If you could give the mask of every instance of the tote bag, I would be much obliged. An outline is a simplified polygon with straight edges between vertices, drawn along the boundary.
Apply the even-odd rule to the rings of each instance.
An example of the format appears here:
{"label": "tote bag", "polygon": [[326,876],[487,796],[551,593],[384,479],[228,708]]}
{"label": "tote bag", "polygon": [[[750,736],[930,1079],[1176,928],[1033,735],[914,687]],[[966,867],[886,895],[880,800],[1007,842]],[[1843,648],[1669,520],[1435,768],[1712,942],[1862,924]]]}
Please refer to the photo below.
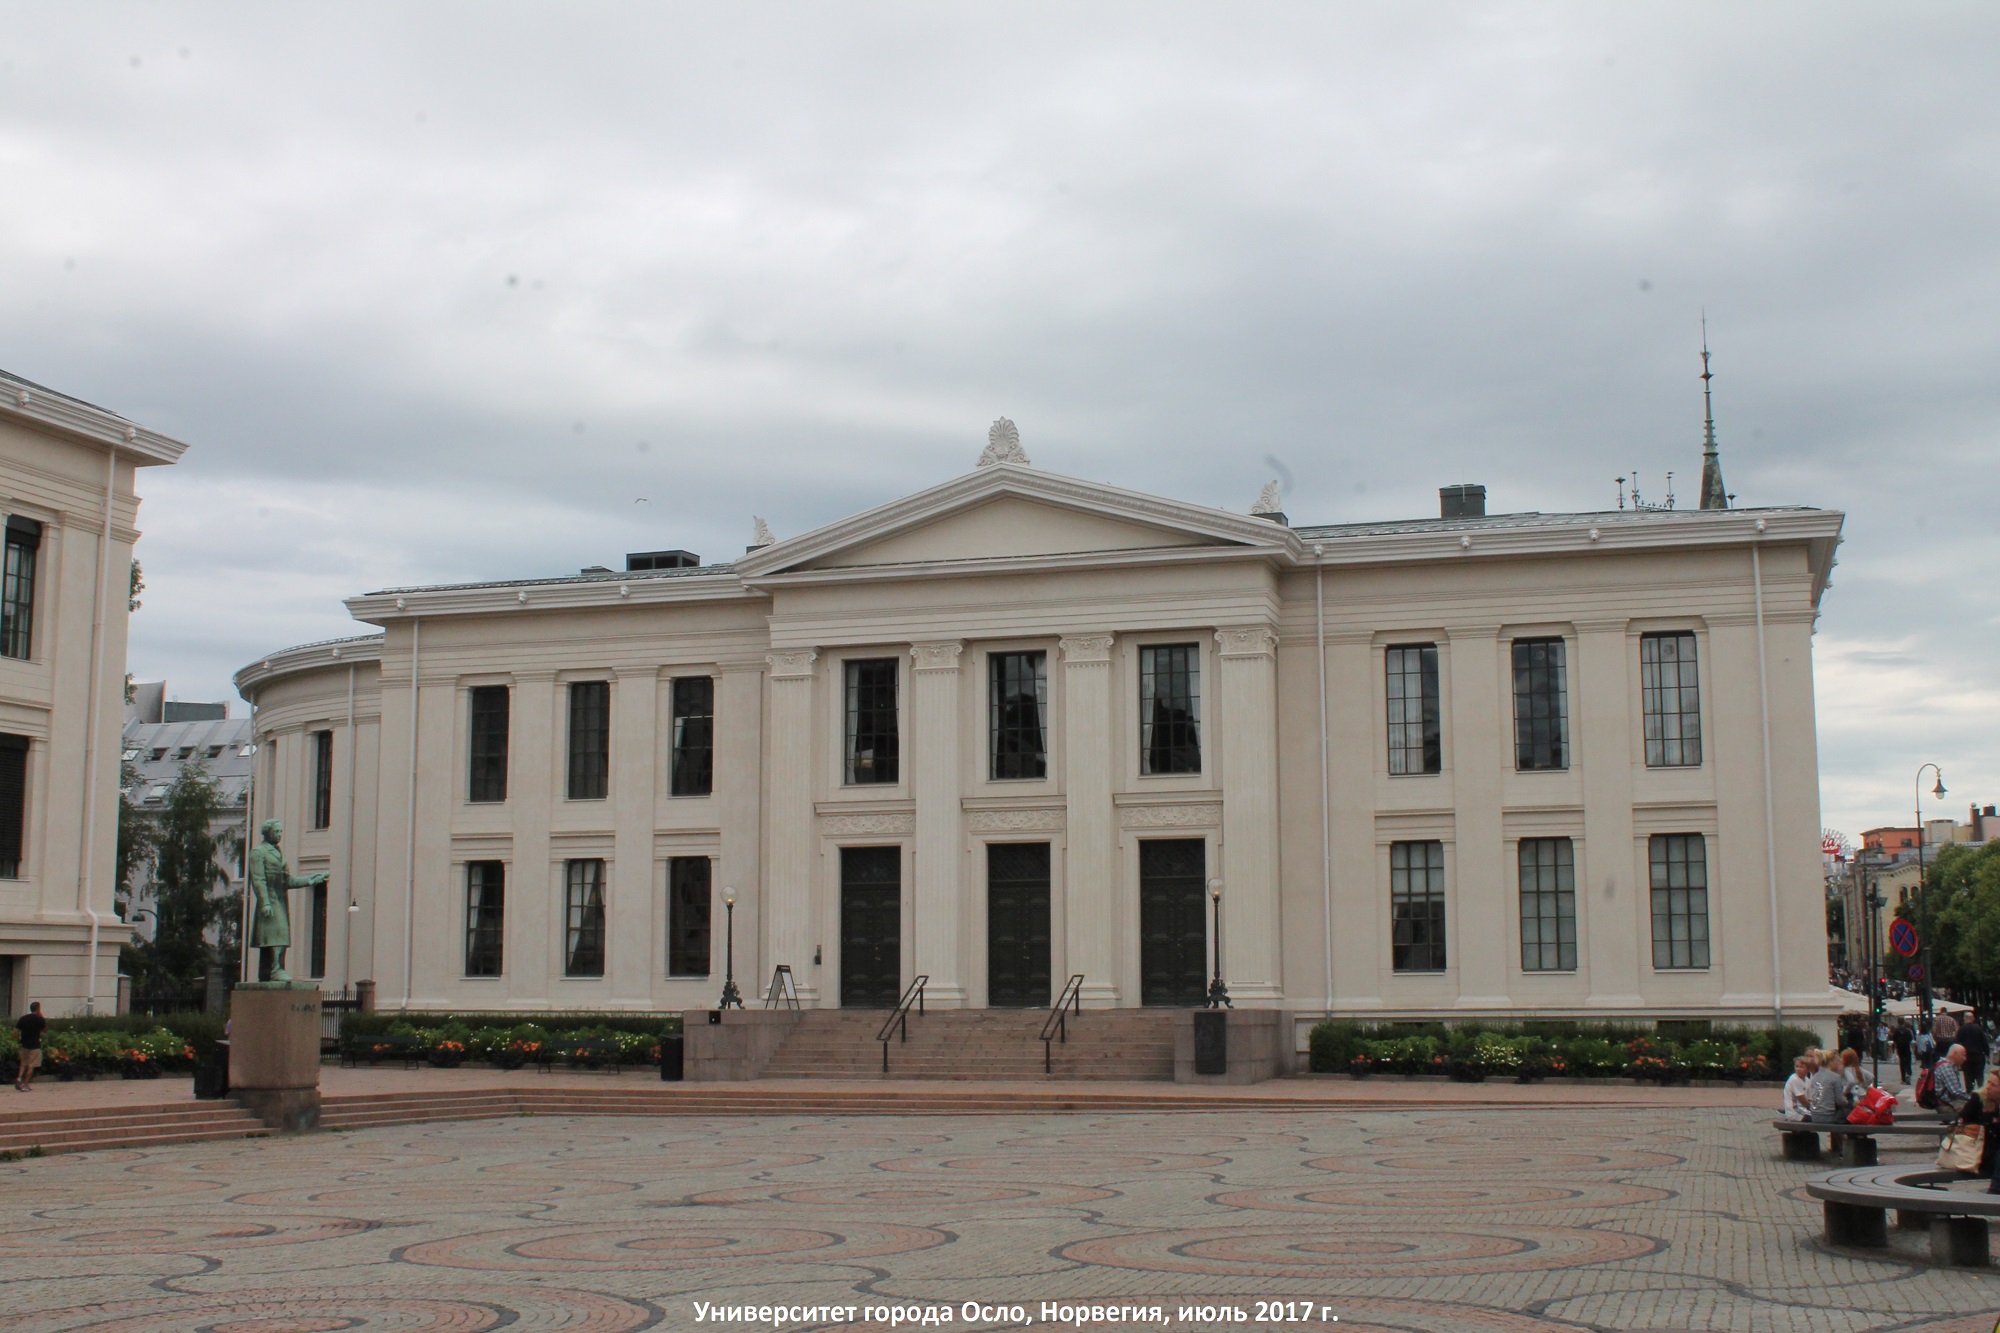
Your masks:
{"label": "tote bag", "polygon": [[1976,1172],[1980,1161],[1983,1142],[1983,1127],[1978,1125],[1961,1125],[1956,1127],[1945,1137],[1935,1162],[1939,1169]]}

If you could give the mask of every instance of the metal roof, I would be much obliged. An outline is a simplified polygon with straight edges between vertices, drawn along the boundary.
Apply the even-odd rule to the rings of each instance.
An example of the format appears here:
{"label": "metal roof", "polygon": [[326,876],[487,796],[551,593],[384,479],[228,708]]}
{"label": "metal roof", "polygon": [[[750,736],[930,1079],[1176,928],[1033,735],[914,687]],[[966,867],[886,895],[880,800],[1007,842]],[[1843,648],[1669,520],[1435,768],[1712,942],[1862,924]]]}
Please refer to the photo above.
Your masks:
{"label": "metal roof", "polygon": [[199,759],[222,787],[225,807],[241,808],[255,766],[253,721],[247,717],[172,723],[128,722],[123,729],[122,754],[133,756],[124,762],[139,775],[137,782],[125,787],[129,799],[142,809],[159,809],[164,803],[165,790],[179,777],[184,764]]}
{"label": "metal roof", "polygon": [[1438,517],[1323,525],[1295,525],[1293,531],[1304,541],[1410,533],[1512,529],[1568,525],[1586,522],[1599,526],[1653,524],[1681,521],[1711,521],[1725,515],[1740,517],[1747,514],[1818,512],[1810,506],[1767,506],[1724,510],[1673,509],[1617,509],[1613,510],[1545,513],[1535,511],[1446,518]]}
{"label": "metal roof", "polygon": [[634,582],[733,573],[734,565],[730,563],[638,571],[619,571],[540,578],[508,579],[451,584],[419,585],[381,589],[364,595],[379,596],[409,593],[586,584]]}

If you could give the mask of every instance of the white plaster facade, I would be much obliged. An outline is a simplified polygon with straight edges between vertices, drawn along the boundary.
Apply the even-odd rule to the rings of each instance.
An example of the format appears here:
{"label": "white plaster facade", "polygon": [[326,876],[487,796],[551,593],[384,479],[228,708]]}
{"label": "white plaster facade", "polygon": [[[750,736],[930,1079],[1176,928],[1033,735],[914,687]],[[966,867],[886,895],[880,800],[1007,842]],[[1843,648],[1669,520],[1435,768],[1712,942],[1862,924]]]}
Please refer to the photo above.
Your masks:
{"label": "white plaster facade", "polygon": [[[735,977],[753,997],[777,963],[792,966],[807,1005],[839,1003],[843,846],[892,846],[901,857],[900,981],[927,974],[929,1004],[983,1006],[988,1002],[986,843],[1048,842],[1052,985],[1082,973],[1086,1004],[1140,1003],[1140,845],[1160,836],[1200,839],[1207,874],[1223,880],[1223,969],[1236,1002],[1360,1016],[1690,1016],[1753,1021],[1827,1014],[1811,651],[1813,624],[1840,534],[1840,514],[1808,509],[1517,515],[1304,528],[1071,479],[1007,460],[716,567],[372,593],[347,604],[383,634],[283,651],[237,675],[274,768],[259,787],[257,817],[283,816],[300,871],[327,870],[358,910],[333,912],[328,987],[371,977],[384,1007],[677,1010],[714,1004],[722,979],[723,890],[736,891]],[[1161,642],[1199,645],[1201,769],[1158,777],[1140,771],[1139,650]],[[1698,646],[1702,763],[1648,768],[1642,738],[1640,636],[1686,630]],[[1651,944],[1650,835],[1702,834],[1710,885],[1708,965],[1656,968]],[[1510,643],[1519,636],[1560,637],[1566,648],[1570,762],[1557,772],[1515,770]],[[1047,777],[991,779],[987,656],[1020,649],[1047,654]],[[1523,969],[1515,849],[1524,836],[1571,839],[1577,964],[1559,972]],[[854,657],[895,658],[902,772],[888,785],[845,783],[842,663]],[[1409,839],[1443,844],[1447,966],[1399,973],[1391,946],[1390,848]],[[1384,650],[1415,641],[1437,645],[1442,771],[1389,775]],[[713,858],[714,974],[678,979],[667,974],[667,861],[676,855]],[[566,800],[564,688],[580,679],[609,682],[611,723],[608,796]],[[714,784],[707,797],[669,795],[671,681],[689,674],[714,679]],[[606,861],[607,959],[601,979],[563,975],[563,864],[576,856]],[[467,801],[469,690],[505,684],[511,701],[505,802]],[[465,976],[465,863],[506,863],[505,965],[498,977]],[[333,732],[337,794],[328,829],[306,820],[308,732]]]}
{"label": "white plaster facade", "polygon": [[51,1015],[115,1008],[118,950],[130,933],[114,912],[115,858],[130,564],[136,539],[136,469],[175,462],[187,446],[92,405],[0,372],[0,523],[15,517],[39,524],[31,623],[25,656],[0,656],[0,736],[26,739],[25,796],[17,875],[0,879],[0,996],[16,1014],[34,999]]}

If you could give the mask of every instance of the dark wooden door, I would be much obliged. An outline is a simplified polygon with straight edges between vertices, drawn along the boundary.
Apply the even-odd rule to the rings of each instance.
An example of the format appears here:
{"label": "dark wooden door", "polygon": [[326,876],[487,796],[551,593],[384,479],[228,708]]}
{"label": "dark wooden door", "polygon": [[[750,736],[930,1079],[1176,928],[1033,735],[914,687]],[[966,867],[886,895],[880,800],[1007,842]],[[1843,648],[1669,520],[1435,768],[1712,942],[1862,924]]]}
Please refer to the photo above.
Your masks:
{"label": "dark wooden door", "polygon": [[1050,939],[1050,844],[988,844],[988,1004],[992,1007],[1046,1007],[1051,1001]]}
{"label": "dark wooden door", "polygon": [[893,1008],[900,998],[901,850],[896,847],[841,848],[841,1005],[850,1008]]}
{"label": "dark wooden door", "polygon": [[1206,995],[1206,951],[1205,842],[1199,839],[1146,840],[1140,844],[1140,907],[1142,1004],[1149,1006],[1192,1007],[1202,1004]]}

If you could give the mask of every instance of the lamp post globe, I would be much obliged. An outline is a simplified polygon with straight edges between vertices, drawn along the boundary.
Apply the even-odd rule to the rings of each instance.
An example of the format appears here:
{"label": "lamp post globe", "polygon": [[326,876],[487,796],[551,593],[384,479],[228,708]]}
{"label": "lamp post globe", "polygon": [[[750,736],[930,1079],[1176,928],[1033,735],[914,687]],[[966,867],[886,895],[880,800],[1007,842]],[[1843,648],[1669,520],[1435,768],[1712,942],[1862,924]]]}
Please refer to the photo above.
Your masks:
{"label": "lamp post globe", "polygon": [[1233,1008],[1222,973],[1222,950],[1221,905],[1223,882],[1218,877],[1208,881],[1208,889],[1213,907],[1213,972],[1204,1007],[1211,1008]]}
{"label": "lamp post globe", "polygon": [[733,977],[733,914],[736,898],[733,888],[726,887],[724,891],[726,918],[725,982],[719,1007],[723,1009],[743,1007],[742,997]]}

